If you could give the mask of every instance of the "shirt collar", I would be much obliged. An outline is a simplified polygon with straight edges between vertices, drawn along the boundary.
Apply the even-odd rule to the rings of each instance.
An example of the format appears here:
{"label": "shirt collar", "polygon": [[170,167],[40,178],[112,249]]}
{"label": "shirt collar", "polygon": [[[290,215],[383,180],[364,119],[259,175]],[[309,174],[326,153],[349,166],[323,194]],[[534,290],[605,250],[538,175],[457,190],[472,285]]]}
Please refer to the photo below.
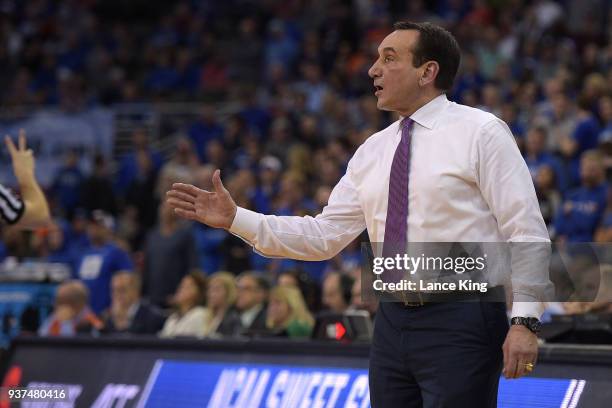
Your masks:
{"label": "shirt collar", "polygon": [[[443,93],[433,99],[413,113],[410,117],[413,121],[424,127],[428,129],[433,129],[439,114],[448,104],[449,102],[445,94]],[[401,130],[401,126],[399,126],[399,130]],[[405,117],[401,117],[400,122],[403,118]]]}

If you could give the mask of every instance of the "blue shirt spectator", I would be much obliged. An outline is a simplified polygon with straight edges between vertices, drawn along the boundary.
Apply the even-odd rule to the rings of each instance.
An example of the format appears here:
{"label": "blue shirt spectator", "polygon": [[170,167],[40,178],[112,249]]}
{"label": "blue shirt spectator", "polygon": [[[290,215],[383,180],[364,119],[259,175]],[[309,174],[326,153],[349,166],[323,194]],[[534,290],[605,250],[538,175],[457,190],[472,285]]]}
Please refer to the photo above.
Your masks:
{"label": "blue shirt spectator", "polygon": [[119,271],[133,271],[133,264],[128,253],[110,241],[111,233],[114,226],[114,221],[111,216],[99,210],[93,210],[88,228],[88,233],[91,243],[90,247],[85,250],[79,260],[77,270],[77,277],[85,283],[90,293],[90,306],[95,313],[99,314],[110,305],[110,284],[112,276]]}
{"label": "blue shirt spectator", "polygon": [[210,140],[221,140],[225,129],[215,121],[215,113],[211,106],[206,106],[202,108],[199,119],[191,125],[188,131],[189,136],[196,150],[200,162],[205,162],[206,154],[206,146]]}
{"label": "blue shirt spectator", "polygon": [[[160,153],[149,146],[147,133],[143,128],[137,128],[132,135],[132,149],[121,158],[118,171],[114,181],[114,190],[122,196],[125,196],[133,181],[139,177],[146,178],[146,175],[142,174],[142,169],[147,168],[155,174],[157,174],[163,164],[163,158]],[[139,161],[139,153],[143,153],[148,157],[149,161],[144,167]]]}
{"label": "blue shirt spectator", "polygon": [[227,236],[227,232],[221,229],[212,228],[200,223],[193,223],[193,232],[198,260],[199,268],[207,274],[211,274],[221,269],[223,259],[220,252],[220,246]]}
{"label": "blue shirt spectator", "polygon": [[568,193],[555,220],[555,231],[557,236],[570,242],[592,242],[595,232],[600,223],[607,205],[607,188],[603,164],[603,158],[600,152],[591,150],[584,153],[581,163],[581,170],[582,186]]}
{"label": "blue shirt spectator", "polygon": [[533,180],[535,181],[539,172],[542,167],[547,166],[553,170],[556,182],[556,187],[561,191],[565,191],[567,187],[567,178],[563,167],[559,159],[545,150],[545,145],[547,137],[546,129],[542,127],[536,127],[529,130],[526,137],[525,144],[525,153],[524,158],[531,174]]}

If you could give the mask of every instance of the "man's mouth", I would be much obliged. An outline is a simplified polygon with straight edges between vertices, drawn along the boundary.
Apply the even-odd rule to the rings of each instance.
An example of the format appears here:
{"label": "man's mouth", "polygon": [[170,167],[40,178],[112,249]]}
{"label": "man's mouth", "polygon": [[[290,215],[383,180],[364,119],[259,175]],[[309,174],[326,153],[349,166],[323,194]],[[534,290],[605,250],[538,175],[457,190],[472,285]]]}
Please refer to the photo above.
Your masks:
{"label": "man's mouth", "polygon": [[375,90],[375,95],[378,96],[383,89],[383,87],[379,85],[376,85],[374,86]]}

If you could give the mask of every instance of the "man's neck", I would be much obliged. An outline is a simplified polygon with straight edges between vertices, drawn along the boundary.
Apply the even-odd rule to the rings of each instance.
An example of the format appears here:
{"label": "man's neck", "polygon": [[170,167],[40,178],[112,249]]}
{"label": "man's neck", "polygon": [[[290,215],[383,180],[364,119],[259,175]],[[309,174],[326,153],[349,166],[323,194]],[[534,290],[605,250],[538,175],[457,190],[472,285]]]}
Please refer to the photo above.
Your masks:
{"label": "man's neck", "polygon": [[422,107],[429,103],[434,99],[443,94],[445,92],[435,90],[424,93],[416,99],[409,105],[397,111],[401,116],[405,117],[409,117]]}

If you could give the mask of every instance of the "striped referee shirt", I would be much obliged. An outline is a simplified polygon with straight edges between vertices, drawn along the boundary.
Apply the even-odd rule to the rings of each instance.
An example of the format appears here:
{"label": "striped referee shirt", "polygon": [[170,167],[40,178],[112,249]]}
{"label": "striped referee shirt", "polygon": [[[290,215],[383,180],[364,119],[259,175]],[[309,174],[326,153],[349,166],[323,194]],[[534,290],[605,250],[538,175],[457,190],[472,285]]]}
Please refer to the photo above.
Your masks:
{"label": "striped referee shirt", "polygon": [[25,206],[23,202],[18,198],[7,188],[4,185],[0,184],[0,215],[4,221],[8,224],[13,224],[17,223],[22,216],[25,210]]}

